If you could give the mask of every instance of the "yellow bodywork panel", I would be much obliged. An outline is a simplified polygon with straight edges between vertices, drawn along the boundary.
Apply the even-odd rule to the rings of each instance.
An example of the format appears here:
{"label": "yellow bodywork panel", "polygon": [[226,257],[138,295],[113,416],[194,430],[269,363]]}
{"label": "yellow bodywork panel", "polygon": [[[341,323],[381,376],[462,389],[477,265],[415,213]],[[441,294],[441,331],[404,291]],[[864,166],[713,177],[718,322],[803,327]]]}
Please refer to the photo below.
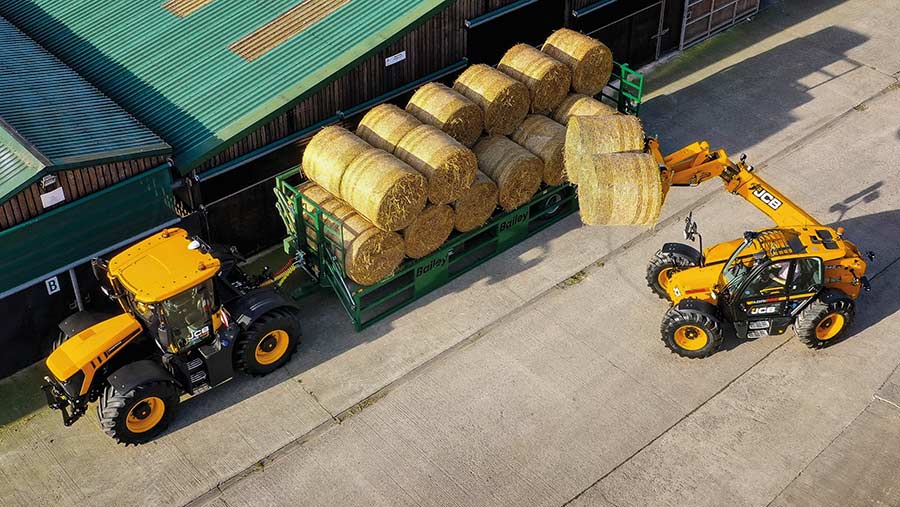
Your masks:
{"label": "yellow bodywork panel", "polygon": [[190,242],[186,231],[178,228],[164,230],[134,245],[112,258],[109,263],[109,275],[111,279],[116,279],[141,302],[153,303],[165,300],[212,278],[219,271],[220,261],[212,256],[197,249],[188,249]]}
{"label": "yellow bodywork panel", "polygon": [[46,360],[46,364],[51,373],[59,380],[64,381],[68,379],[78,372],[84,370],[85,378],[82,393],[86,392],[91,381],[95,370],[101,366],[118,350],[129,341],[138,335],[142,328],[135,318],[126,313],[111,318],[86,329],[64,341]]}

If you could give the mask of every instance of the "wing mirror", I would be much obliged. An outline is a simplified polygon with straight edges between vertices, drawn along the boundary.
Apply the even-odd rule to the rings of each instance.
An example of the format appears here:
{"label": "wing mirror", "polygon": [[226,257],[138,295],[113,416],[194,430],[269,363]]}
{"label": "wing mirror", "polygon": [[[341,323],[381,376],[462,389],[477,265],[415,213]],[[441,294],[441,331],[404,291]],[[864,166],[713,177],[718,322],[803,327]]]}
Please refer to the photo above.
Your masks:
{"label": "wing mirror", "polygon": [[685,224],[683,234],[685,240],[694,241],[697,234],[698,228],[697,223],[693,219],[691,211],[685,219]]}

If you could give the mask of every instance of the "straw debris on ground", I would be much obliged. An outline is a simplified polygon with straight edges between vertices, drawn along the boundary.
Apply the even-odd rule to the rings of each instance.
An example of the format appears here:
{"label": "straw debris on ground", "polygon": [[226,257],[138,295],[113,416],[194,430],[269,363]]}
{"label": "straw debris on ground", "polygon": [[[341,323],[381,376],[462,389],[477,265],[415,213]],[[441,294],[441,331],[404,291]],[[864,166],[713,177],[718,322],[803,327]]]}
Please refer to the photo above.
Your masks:
{"label": "straw debris on ground", "polygon": [[405,110],[422,122],[437,127],[467,147],[471,147],[478,140],[484,127],[482,109],[474,102],[460,93],[440,83],[432,82],[421,86],[411,98]]}
{"label": "straw debris on ground", "polygon": [[565,170],[567,179],[573,184],[580,185],[580,168],[586,164],[581,162],[581,158],[589,157],[596,155],[632,151],[643,151],[645,142],[643,129],[640,121],[637,117],[628,115],[612,115],[608,116],[575,116],[570,119],[567,130],[564,153]]}
{"label": "straw debris on ground", "polygon": [[408,226],[419,212],[424,208],[426,201],[426,180],[419,172],[386,151],[370,147],[369,150],[356,157],[347,168],[342,179],[338,196],[380,229],[387,231],[396,231]]}
{"label": "straw debris on ground", "polygon": [[479,170],[488,176],[497,184],[499,192],[499,202],[505,211],[512,211],[530,200],[540,187],[542,178],[543,164],[540,159],[505,136],[495,135],[484,138],[476,144],[473,149],[477,157]]}
{"label": "straw debris on ground", "polygon": [[615,108],[604,103],[599,100],[583,94],[573,93],[566,97],[553,113],[554,120],[563,125],[567,125],[572,116],[603,116],[619,114]]}
{"label": "straw debris on ground", "polygon": [[528,89],[524,84],[489,66],[482,64],[477,64],[466,69],[457,79],[452,88],[480,106],[484,115],[484,128],[490,134],[509,135],[528,113],[530,105],[530,97]]}
{"label": "straw debris on ground", "polygon": [[517,44],[507,51],[497,67],[500,71],[525,84],[530,93],[531,105],[531,113],[548,114],[558,106],[566,96],[571,84],[571,71],[566,65],[531,46],[526,44]]}
{"label": "straw debris on ground", "polygon": [[405,245],[405,252],[408,257],[418,259],[426,256],[437,250],[448,238],[454,227],[454,209],[447,205],[428,205],[402,233]]}
{"label": "straw debris on ground", "polygon": [[570,67],[572,75],[572,89],[576,92],[591,96],[597,95],[605,87],[609,80],[612,72],[613,66],[612,54],[608,47],[599,41],[575,31],[563,28],[550,35],[540,50]]}
{"label": "straw debris on ground", "polygon": [[566,128],[562,125],[543,115],[529,115],[511,136],[512,140],[538,157],[543,163],[542,179],[544,183],[553,186],[562,184],[565,180],[564,156],[563,155],[566,136]]}
{"label": "straw debris on ground", "polygon": [[481,171],[477,171],[475,179],[469,190],[464,193],[453,205],[455,212],[455,229],[461,232],[468,232],[482,226],[488,221],[498,205],[498,189],[497,184]]}
{"label": "straw debris on ground", "polygon": [[579,207],[582,220],[587,225],[651,225],[658,220],[663,201],[663,188],[658,164],[652,155],[644,153],[611,153],[582,158],[581,181],[578,190]]}
{"label": "straw debris on ground", "polygon": [[459,198],[471,184],[474,179],[477,168],[477,159],[472,151],[436,127],[422,124],[410,131],[399,143],[395,151],[396,156],[421,173],[427,180],[426,190],[429,201],[435,204],[448,204]]}
{"label": "straw debris on ground", "polygon": [[422,123],[416,118],[402,109],[392,104],[381,104],[371,109],[361,120],[357,128],[356,133],[359,137],[375,147],[393,153],[396,146],[405,135]]}

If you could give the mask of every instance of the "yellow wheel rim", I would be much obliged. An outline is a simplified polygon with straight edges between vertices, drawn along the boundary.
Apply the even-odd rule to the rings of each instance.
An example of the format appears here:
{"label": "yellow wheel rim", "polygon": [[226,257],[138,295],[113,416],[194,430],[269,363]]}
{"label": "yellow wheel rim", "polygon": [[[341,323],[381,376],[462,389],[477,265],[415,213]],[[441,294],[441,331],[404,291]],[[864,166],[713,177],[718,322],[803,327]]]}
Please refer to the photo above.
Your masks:
{"label": "yellow wheel rim", "polygon": [[156,426],[162,419],[165,413],[165,404],[162,399],[155,397],[149,397],[140,401],[133,406],[126,417],[126,426],[129,431],[133,433],[142,433],[150,430]]}
{"label": "yellow wheel rim", "polygon": [[670,279],[672,272],[674,271],[673,268],[666,268],[659,272],[658,277],[658,282],[661,288],[667,288],[668,283]]}
{"label": "yellow wheel rim", "polygon": [[258,343],[255,352],[255,358],[258,363],[262,365],[269,365],[281,359],[287,350],[290,341],[288,333],[282,330],[273,330],[263,337]]}
{"label": "yellow wheel rim", "polygon": [[708,335],[702,328],[691,325],[685,325],[678,328],[674,334],[675,343],[682,349],[693,351],[699,350],[708,344]]}
{"label": "yellow wheel rim", "polygon": [[844,316],[838,313],[833,313],[828,315],[820,321],[815,330],[817,339],[823,341],[829,340],[835,337],[843,328],[845,324],[845,320]]}

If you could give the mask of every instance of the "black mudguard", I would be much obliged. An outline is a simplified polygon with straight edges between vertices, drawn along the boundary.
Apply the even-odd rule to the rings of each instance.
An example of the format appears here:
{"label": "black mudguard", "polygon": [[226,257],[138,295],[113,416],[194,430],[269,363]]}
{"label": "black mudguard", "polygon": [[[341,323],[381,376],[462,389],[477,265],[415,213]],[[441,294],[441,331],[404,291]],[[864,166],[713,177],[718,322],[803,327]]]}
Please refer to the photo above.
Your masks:
{"label": "black mudguard", "polygon": [[276,308],[288,307],[294,309],[298,309],[299,305],[293,300],[287,297],[271,287],[256,288],[238,299],[227,304],[226,308],[233,320],[245,329],[257,319],[264,314]]}
{"label": "black mudguard", "polygon": [[681,243],[665,243],[661,250],[664,253],[669,253],[678,254],[691,259],[695,265],[701,265],[701,253],[691,246]]}
{"label": "black mudguard", "polygon": [[708,302],[697,299],[683,299],[674,307],[680,311],[693,311],[707,314],[718,318],[719,314],[718,307]]}
{"label": "black mudguard", "polygon": [[58,327],[63,332],[66,337],[71,337],[78,333],[112,317],[112,315],[102,313],[85,311],[80,311],[68,317],[59,323]]}
{"label": "black mudguard", "polygon": [[164,381],[172,382],[175,385],[180,385],[170,373],[159,363],[152,360],[146,359],[127,364],[109,375],[108,380],[109,384],[119,393],[126,393],[138,386],[149,382]]}

